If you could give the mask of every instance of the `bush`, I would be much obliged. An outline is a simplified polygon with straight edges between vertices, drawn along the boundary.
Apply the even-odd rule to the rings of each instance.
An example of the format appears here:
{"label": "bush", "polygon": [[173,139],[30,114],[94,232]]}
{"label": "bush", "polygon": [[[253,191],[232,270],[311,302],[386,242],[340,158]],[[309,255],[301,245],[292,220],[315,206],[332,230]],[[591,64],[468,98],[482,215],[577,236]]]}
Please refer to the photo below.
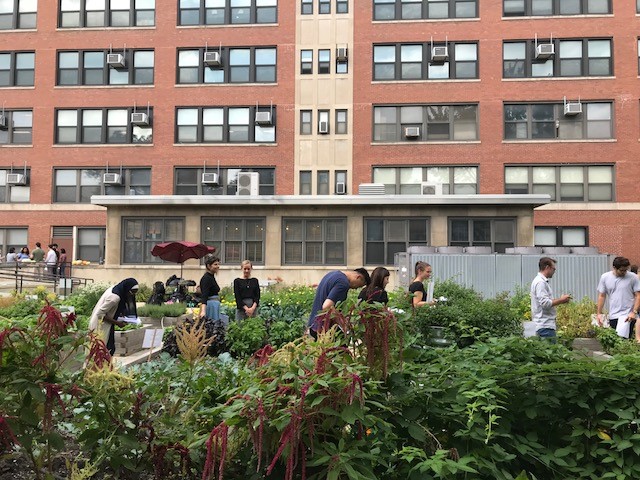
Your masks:
{"label": "bush", "polygon": [[590,298],[586,297],[578,302],[570,302],[566,304],[559,305],[557,308],[557,317],[556,322],[558,339],[568,347],[575,338],[594,337],[595,333],[594,328],[591,324],[591,315],[596,312],[596,304]]}
{"label": "bush", "polygon": [[174,303],[172,304],[153,305],[149,304],[145,305],[137,309],[138,316],[143,317],[150,317],[156,319],[160,319],[164,317],[178,317],[186,312],[186,305],[183,303]]}
{"label": "bush", "polygon": [[290,321],[278,320],[270,323],[268,329],[268,339],[267,343],[277,348],[278,348],[285,344],[293,341],[303,335],[307,323],[302,319]]}
{"label": "bush", "polygon": [[70,305],[75,307],[76,314],[91,316],[93,309],[103,293],[111,286],[103,283],[90,283],[84,287],[76,290],[70,295],[69,295],[65,301],[65,305]]}
{"label": "bush", "polygon": [[231,321],[226,332],[226,339],[229,347],[229,351],[236,357],[246,357],[251,355],[256,351],[265,345],[267,337],[267,332],[264,320],[259,317],[254,317],[238,321]]}

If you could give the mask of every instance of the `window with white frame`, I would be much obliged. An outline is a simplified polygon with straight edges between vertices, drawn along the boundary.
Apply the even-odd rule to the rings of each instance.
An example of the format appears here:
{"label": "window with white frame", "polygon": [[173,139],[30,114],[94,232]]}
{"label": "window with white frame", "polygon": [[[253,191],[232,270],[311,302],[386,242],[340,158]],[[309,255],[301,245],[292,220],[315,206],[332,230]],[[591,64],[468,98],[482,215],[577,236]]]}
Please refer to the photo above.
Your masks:
{"label": "window with white frame", "polygon": [[33,114],[32,110],[4,110],[3,115],[4,115],[6,128],[0,128],[0,145],[27,145],[32,144]]}
{"label": "window with white frame", "polygon": [[460,105],[406,105],[374,106],[373,111],[374,123],[373,142],[438,141],[474,141],[478,139],[477,104]]}
{"label": "window with white frame", "polygon": [[373,167],[373,182],[385,184],[385,194],[421,194],[421,184],[427,183],[441,185],[443,194],[476,194],[478,190],[478,166],[406,166],[404,167]]}
{"label": "window with white frame", "polygon": [[35,52],[6,52],[0,52],[0,87],[11,87],[34,86],[35,64]]}
{"label": "window with white frame", "polygon": [[[250,167],[236,168],[232,168],[226,167],[222,168],[210,167],[205,170],[201,167],[176,167],[174,174],[174,195],[235,195],[237,190],[237,177],[240,172],[257,172],[259,175],[259,195],[274,195],[275,191],[275,168],[254,168]],[[217,183],[202,182],[203,173],[217,173],[219,176]]]}
{"label": "window with white frame", "polygon": [[416,218],[364,218],[364,257],[366,265],[394,265],[394,257],[396,253],[405,252],[409,246],[429,245],[430,233],[430,221],[428,217]]}
{"label": "window with white frame", "polygon": [[[104,169],[78,169],[56,168],[54,172],[54,203],[90,203],[92,195],[149,195],[151,191],[151,168],[138,168],[112,169],[108,172]],[[105,183],[104,178],[105,173],[113,173],[116,180]]]}
{"label": "window with white frame", "polygon": [[85,260],[98,263],[103,262],[105,258],[106,230],[105,228],[95,227],[78,227],[77,232],[76,254],[74,259]]}
{"label": "window with white frame", "polygon": [[0,30],[29,29],[35,29],[37,22],[37,12],[38,0],[3,0],[0,4]]}
{"label": "window with white frame", "polygon": [[512,218],[462,218],[450,217],[448,221],[449,229],[448,237],[450,246],[487,246],[491,247],[492,251],[498,253],[504,253],[506,249],[516,246],[516,220]]}
{"label": "window with white frame", "polygon": [[0,203],[30,203],[30,168],[20,169],[5,168],[0,170]]}
{"label": "window with white frame", "polygon": [[[137,110],[133,108],[112,108],[58,109],[56,113],[56,144],[150,144],[153,140],[153,108],[146,108]],[[140,122],[132,122],[132,116],[135,111],[145,118]]]}
{"label": "window with white frame", "polygon": [[[136,50],[116,51],[108,50],[96,51],[59,51],[57,57],[58,62],[57,73],[57,85],[63,86],[90,85],[152,85],[154,81],[154,50]],[[114,67],[106,61],[109,54],[122,56],[122,64]]]}
{"label": "window with white frame", "polygon": [[505,140],[569,140],[592,139],[613,139],[613,104],[609,102],[579,102],[581,113],[566,114],[566,103],[504,104],[504,134]]}
{"label": "window with white frame", "polygon": [[410,20],[429,19],[464,18],[478,18],[478,0],[373,0],[373,19],[377,21]]}
{"label": "window with white frame", "polygon": [[583,202],[587,201],[600,202],[609,202],[615,200],[614,175],[614,167],[610,165],[551,165],[517,166],[505,166],[505,194],[550,194],[551,201],[572,202]]}
{"label": "window with white frame", "polygon": [[265,231],[266,221],[264,217],[258,218],[208,218],[204,217],[201,225],[202,243],[216,248],[216,253],[220,258],[222,264],[240,264],[243,260],[248,259],[255,265],[265,265],[265,244],[266,236]]}
{"label": "window with white frame", "polygon": [[309,218],[305,219],[293,218],[283,218],[283,265],[344,265],[346,260],[346,218]]}
{"label": "window with white frame", "polygon": [[63,28],[86,28],[109,27],[150,27],[155,26],[155,16],[156,0],[60,0],[58,27]]}
{"label": "window with white frame", "polygon": [[203,25],[261,24],[268,24],[277,23],[277,0],[179,0],[178,7],[178,26]]}
{"label": "window with white frame", "polygon": [[535,246],[543,247],[548,246],[583,247],[588,245],[588,231],[587,227],[573,226],[536,226],[534,229],[534,240]]}
{"label": "window with white frame", "polygon": [[153,264],[162,263],[162,260],[158,257],[151,255],[151,250],[155,244],[172,241],[184,241],[185,221],[184,217],[164,217],[160,218],[156,217],[122,217],[122,226],[121,264]]}

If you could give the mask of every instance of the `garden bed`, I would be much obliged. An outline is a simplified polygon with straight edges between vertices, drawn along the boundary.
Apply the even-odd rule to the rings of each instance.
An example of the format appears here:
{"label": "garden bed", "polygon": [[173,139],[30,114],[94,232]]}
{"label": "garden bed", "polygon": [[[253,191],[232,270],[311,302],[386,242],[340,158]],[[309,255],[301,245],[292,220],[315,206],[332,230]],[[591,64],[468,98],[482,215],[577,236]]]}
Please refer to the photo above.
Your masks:
{"label": "garden bed", "polygon": [[149,324],[143,324],[140,328],[132,329],[134,330],[115,331],[115,355],[120,356],[126,356],[141,351],[145,334],[147,328],[153,326]]}

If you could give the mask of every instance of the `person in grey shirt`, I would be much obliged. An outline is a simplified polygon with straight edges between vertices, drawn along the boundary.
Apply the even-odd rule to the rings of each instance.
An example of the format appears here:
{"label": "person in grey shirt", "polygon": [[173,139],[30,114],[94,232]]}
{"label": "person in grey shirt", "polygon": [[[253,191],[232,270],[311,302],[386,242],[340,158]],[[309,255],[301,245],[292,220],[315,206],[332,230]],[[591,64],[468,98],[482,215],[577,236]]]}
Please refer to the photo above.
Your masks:
{"label": "person in grey shirt", "polygon": [[556,261],[548,257],[544,257],[539,260],[539,272],[532,282],[530,291],[532,319],[536,326],[536,335],[541,338],[545,338],[554,343],[556,342],[556,305],[567,303],[571,300],[570,294],[564,294],[558,298],[553,298],[553,293],[548,281],[553,277],[556,270]]}
{"label": "person in grey shirt", "polygon": [[[609,324],[622,338],[632,338],[640,304],[640,281],[637,275],[629,271],[630,261],[624,257],[616,257],[613,261],[613,266],[612,270],[603,274],[600,278],[598,286],[597,317],[599,326],[603,325],[602,313],[606,298],[609,297]],[[640,335],[636,331],[636,339],[640,339]]]}

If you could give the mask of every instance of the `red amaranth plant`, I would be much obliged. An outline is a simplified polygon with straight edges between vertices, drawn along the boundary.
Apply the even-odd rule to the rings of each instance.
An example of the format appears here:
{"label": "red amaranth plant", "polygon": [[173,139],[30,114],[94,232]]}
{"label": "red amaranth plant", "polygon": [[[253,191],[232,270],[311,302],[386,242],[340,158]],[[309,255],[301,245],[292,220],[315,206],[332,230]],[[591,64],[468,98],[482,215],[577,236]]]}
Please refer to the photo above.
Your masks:
{"label": "red amaranth plant", "polygon": [[248,362],[249,365],[255,364],[259,366],[263,366],[268,363],[270,357],[274,351],[273,347],[269,343],[267,345],[260,349],[255,352],[250,358]]}
{"label": "red amaranth plant", "polygon": [[391,337],[397,338],[400,343],[400,353],[402,350],[402,336],[399,332],[396,316],[386,308],[377,308],[369,305],[365,305],[359,313],[359,322],[364,328],[364,332],[362,336],[362,340],[366,348],[367,364],[371,370],[376,366],[376,362],[379,362],[381,371],[383,377],[387,376],[391,350]]}
{"label": "red amaranth plant", "polygon": [[73,314],[63,317],[60,311],[47,302],[40,312],[38,319],[36,328],[40,336],[48,345],[55,339],[66,334],[68,329],[75,322],[75,315]]}
{"label": "red amaranth plant", "polygon": [[0,446],[3,446],[5,451],[10,451],[15,445],[19,445],[20,443],[15,436],[8,422],[8,419],[13,419],[16,417],[7,416],[3,414],[0,414]]}
{"label": "red amaranth plant", "polygon": [[191,471],[191,461],[188,448],[180,443],[177,442],[165,445],[154,445],[152,448],[152,453],[154,468],[155,479],[162,479],[166,477],[169,472],[169,468],[166,459],[166,455],[169,450],[173,450],[179,454],[180,458],[180,464],[182,473],[186,475]]}
{"label": "red amaranth plant", "polygon": [[25,335],[24,329],[16,327],[12,327],[10,328],[5,328],[0,334],[0,367],[2,366],[3,352],[5,346],[5,342],[8,346],[12,346],[12,343],[10,337],[13,333],[19,333],[24,339]]}
{"label": "red amaranth plant", "polygon": [[223,480],[224,468],[228,440],[229,428],[227,424],[223,421],[212,430],[206,443],[207,450],[205,463],[202,480],[207,480],[211,478],[215,475],[216,465],[215,466],[216,459],[219,459],[218,470],[218,480]]}
{"label": "red amaranth plant", "polygon": [[90,341],[90,349],[87,358],[87,368],[91,368],[97,370],[99,370],[106,366],[112,369],[111,356],[103,340],[99,339],[95,333],[89,333]]}

